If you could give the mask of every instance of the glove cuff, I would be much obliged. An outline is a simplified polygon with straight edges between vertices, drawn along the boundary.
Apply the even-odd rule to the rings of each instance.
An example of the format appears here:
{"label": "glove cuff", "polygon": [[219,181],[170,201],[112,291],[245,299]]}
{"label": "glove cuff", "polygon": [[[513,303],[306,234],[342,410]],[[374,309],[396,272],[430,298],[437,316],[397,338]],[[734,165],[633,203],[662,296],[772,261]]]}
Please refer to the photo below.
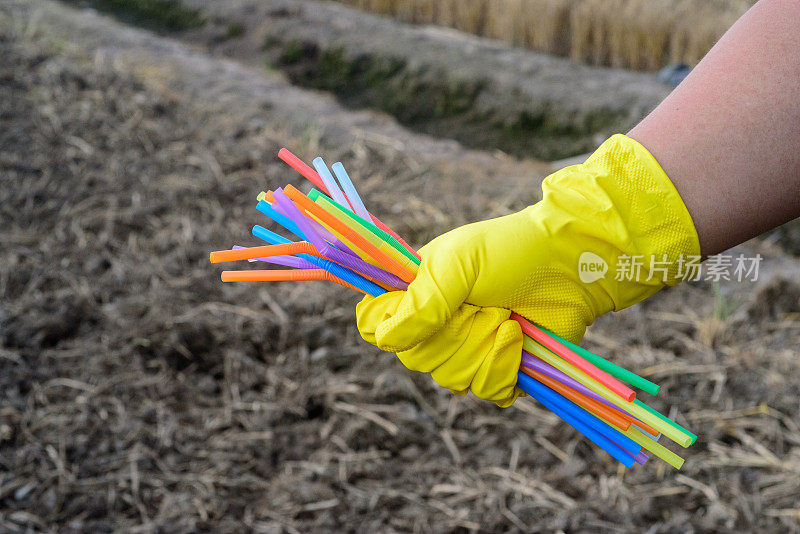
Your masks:
{"label": "glove cuff", "polygon": [[676,188],[656,160],[645,147],[625,135],[617,134],[608,139],[581,165],[570,167],[552,175],[543,182],[544,200],[570,212],[579,219],[578,229],[584,236],[582,243],[586,248],[578,262],[581,270],[584,256],[608,264],[604,278],[587,281],[583,275],[579,277],[594,300],[596,311],[620,310],[646,298],[665,285],[673,285],[686,278],[686,263],[700,264],[699,239],[692,219]]}

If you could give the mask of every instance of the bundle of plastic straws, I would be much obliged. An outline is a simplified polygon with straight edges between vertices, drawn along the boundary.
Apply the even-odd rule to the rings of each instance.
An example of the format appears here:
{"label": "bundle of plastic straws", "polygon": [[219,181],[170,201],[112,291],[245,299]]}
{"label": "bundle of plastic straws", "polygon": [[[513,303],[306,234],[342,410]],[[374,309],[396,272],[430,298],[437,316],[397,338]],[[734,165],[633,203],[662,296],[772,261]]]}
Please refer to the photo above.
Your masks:
{"label": "bundle of plastic straws", "polygon": [[[251,233],[269,245],[212,252],[210,256],[212,263],[246,260],[290,267],[290,270],[261,270],[223,271],[221,277],[223,282],[250,281],[329,281],[376,297],[388,291],[405,290],[413,280],[423,260],[403,239],[367,210],[353,183],[341,163],[333,164],[330,171],[321,157],[313,161],[315,170],[284,148],[277,154],[281,159],[316,186],[307,196],[291,185],[258,194],[257,210],[300,240],[296,242],[256,224]],[[679,470],[685,460],[658,442],[663,435],[685,448],[695,442],[696,436],[636,398],[633,386],[652,395],[658,394],[659,386],[544,329],[536,326],[517,314],[511,316],[519,322],[525,336],[517,386],[627,467],[645,463],[653,454]]]}

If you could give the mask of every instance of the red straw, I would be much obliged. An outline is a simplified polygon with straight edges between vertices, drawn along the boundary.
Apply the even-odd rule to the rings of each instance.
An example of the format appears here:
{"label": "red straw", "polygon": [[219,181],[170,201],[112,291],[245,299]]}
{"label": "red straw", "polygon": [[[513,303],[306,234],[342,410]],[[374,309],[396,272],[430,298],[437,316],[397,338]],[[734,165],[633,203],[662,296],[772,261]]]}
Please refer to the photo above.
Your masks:
{"label": "red straw", "polygon": [[632,402],[636,396],[635,392],[573,351],[545,333],[517,313],[512,313],[510,318],[517,321],[521,325],[523,333],[527,335],[546,348],[569,362],[575,367],[596,380],[627,401]]}

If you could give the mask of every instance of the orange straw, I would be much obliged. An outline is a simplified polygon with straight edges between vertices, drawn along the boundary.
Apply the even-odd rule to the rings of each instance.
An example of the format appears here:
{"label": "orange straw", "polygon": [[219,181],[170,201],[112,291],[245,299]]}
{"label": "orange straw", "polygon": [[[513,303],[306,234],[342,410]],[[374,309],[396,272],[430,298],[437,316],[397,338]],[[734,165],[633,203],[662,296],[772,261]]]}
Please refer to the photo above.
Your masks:
{"label": "orange straw", "polygon": [[619,412],[596,400],[567,386],[566,385],[539,372],[522,366],[520,370],[524,373],[532,377],[583,408],[597,416],[603,419],[624,431],[628,429],[631,423],[623,417]]}
{"label": "orange straw", "polygon": [[291,185],[287,185],[284,189],[285,194],[290,198],[302,209],[312,214],[353,243],[379,263],[382,268],[394,274],[409,284],[415,277],[414,273],[402,265],[363,237],[337,218],[312,201],[302,193]]}
{"label": "orange straw", "polygon": [[239,271],[222,271],[221,278],[223,282],[272,281],[329,281],[358,291],[364,294],[364,291],[342,280],[328,272],[322,269],[305,269],[301,270],[261,270]]}
{"label": "orange straw", "polygon": [[320,255],[316,248],[310,243],[306,242],[291,243],[244,248],[232,250],[215,251],[210,253],[210,259],[211,263],[217,263],[253,259],[264,257],[301,254],[307,254],[319,257]]}
{"label": "orange straw", "polygon": [[596,380],[627,401],[632,402],[636,396],[635,392],[604,371],[598,368],[573,351],[542,331],[517,313],[511,313],[511,319],[515,320],[521,325],[523,333],[527,335],[550,351],[568,361],[575,367],[590,377]]}
{"label": "orange straw", "polygon": [[[277,156],[304,177],[313,183],[316,187],[330,196],[330,194],[327,188],[318,173],[299,158],[285,148],[281,148]],[[370,212],[370,217],[375,225],[391,235],[404,247],[417,258],[421,259],[418,253],[401,237],[374,215]]]}

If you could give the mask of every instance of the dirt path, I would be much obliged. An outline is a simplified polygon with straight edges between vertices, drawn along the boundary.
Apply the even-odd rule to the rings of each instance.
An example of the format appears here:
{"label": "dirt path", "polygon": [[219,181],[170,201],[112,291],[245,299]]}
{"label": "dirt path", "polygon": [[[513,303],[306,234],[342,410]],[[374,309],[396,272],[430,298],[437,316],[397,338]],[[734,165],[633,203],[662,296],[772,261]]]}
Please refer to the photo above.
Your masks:
{"label": "dirt path", "polygon": [[455,398],[359,340],[353,326],[355,297],[328,285],[221,285],[206,251],[246,240],[250,225],[263,222],[251,205],[257,191],[295,179],[272,155],[285,142],[307,158],[319,152],[344,161],[360,181],[373,208],[418,243],[456,224],[508,211],[534,198],[544,166],[466,150],[455,144],[409,133],[384,115],[344,110],[329,97],[289,86],[282,76],[215,59],[179,43],[49,2],[12,0],[0,4],[0,434],[0,531],[238,531],[281,532],[526,530],[585,532],[608,530],[667,532],[692,530],[785,532],[799,529],[795,507],[799,499],[800,286],[797,263],[764,242],[747,245],[765,256],[763,281],[757,285],[692,283],[662,293],[644,305],[604,318],[590,330],[588,345],[663,384],[662,400],[653,402],[702,435],[680,473],[655,464],[623,473],[610,460],[529,401],[504,411],[471,398]]}

